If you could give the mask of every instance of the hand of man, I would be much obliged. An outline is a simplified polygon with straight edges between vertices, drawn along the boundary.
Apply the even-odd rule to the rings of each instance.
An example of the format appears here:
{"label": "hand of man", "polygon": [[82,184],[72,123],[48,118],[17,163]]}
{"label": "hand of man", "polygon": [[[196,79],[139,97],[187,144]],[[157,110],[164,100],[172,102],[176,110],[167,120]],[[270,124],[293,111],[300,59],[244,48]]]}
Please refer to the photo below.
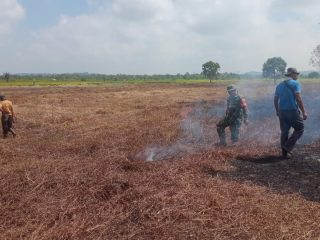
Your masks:
{"label": "hand of man", "polygon": [[306,113],[303,113],[303,120],[306,120],[308,116]]}

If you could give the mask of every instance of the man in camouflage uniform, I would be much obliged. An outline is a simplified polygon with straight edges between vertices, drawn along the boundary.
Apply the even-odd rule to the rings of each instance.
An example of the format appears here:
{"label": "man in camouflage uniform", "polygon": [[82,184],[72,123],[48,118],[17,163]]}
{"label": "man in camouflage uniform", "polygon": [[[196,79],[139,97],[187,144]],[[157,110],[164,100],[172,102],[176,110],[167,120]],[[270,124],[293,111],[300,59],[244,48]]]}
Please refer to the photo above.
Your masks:
{"label": "man in camouflage uniform", "polygon": [[229,95],[227,102],[227,107],[226,114],[224,118],[218,122],[217,126],[217,130],[220,140],[221,141],[215,145],[220,146],[226,146],[225,128],[230,127],[232,144],[234,144],[238,141],[239,137],[240,128],[243,120],[246,125],[248,124],[248,110],[246,100],[238,94],[238,92],[234,85],[230,85],[226,87]]}

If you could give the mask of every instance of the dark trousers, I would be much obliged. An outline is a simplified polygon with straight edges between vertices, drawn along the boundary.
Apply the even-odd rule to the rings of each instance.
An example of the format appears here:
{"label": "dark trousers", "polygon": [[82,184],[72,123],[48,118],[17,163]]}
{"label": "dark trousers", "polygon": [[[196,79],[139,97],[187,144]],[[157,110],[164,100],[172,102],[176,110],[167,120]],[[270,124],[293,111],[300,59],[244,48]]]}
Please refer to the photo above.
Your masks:
{"label": "dark trousers", "polygon": [[2,126],[3,132],[3,136],[6,137],[9,132],[13,132],[12,128],[13,122],[13,117],[8,114],[3,113],[1,119]]}
{"label": "dark trousers", "polygon": [[237,142],[239,138],[240,129],[241,125],[241,118],[231,118],[227,116],[226,116],[221,120],[220,120],[216,126],[217,126],[217,131],[221,143],[226,143],[226,139],[225,128],[229,127],[231,132],[231,138],[232,142]]}
{"label": "dark trousers", "polygon": [[[279,115],[281,134],[281,147],[284,147],[290,151],[293,150],[294,147],[298,139],[303,135],[304,129],[304,123],[299,110],[288,110],[284,111],[279,111]],[[289,137],[289,132],[291,128],[291,126],[294,130],[293,134]]]}

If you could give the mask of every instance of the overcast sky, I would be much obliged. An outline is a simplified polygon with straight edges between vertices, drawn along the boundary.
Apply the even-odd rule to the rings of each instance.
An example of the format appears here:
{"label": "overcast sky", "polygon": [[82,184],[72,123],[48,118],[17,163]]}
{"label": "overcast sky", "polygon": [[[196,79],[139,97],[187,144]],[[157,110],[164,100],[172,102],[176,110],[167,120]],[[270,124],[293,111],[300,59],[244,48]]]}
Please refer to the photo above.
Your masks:
{"label": "overcast sky", "polygon": [[0,72],[23,73],[49,73],[82,72],[114,74],[120,73],[133,74],[200,73],[202,64],[210,60],[217,62],[221,65],[221,72],[236,72],[261,71],[262,65],[268,58],[281,56],[288,64],[301,70],[313,69],[309,64],[311,52],[320,42],[320,0],[314,0],[119,0],[0,0]]}

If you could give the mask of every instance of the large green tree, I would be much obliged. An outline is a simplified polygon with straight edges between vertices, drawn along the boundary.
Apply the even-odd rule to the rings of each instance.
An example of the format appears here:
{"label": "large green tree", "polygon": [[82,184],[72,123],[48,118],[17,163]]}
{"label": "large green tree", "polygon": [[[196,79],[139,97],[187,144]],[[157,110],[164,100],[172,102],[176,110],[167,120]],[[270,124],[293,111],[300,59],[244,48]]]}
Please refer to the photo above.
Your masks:
{"label": "large green tree", "polygon": [[311,65],[312,65],[317,68],[320,69],[320,43],[313,51],[311,55],[310,61]]}
{"label": "large green tree", "polygon": [[212,61],[208,61],[202,65],[202,71],[203,75],[207,77],[210,81],[210,84],[212,80],[217,78],[220,67],[219,63],[214,62]]}
{"label": "large green tree", "polygon": [[272,78],[273,78],[275,83],[276,83],[276,79],[280,78],[285,72],[287,64],[281,57],[273,57],[273,58],[266,59],[268,60],[263,64],[263,70],[262,68],[263,73],[263,77]]}

